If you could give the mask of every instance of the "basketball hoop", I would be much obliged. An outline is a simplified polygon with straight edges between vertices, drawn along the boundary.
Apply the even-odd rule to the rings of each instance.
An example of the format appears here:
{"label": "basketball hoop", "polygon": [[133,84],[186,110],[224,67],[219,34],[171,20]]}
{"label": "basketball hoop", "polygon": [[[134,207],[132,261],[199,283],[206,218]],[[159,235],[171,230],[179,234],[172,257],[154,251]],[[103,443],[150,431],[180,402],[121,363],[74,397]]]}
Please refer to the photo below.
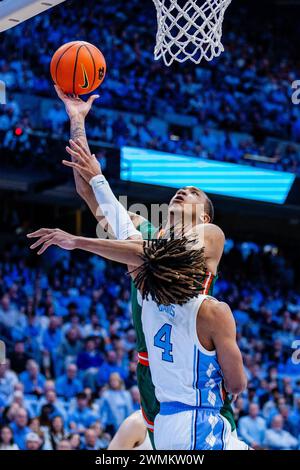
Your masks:
{"label": "basketball hoop", "polygon": [[222,43],[222,26],[224,18],[224,13],[232,0],[153,0],[156,8],[158,25],[154,55],[155,60],[163,59],[167,66],[171,65],[173,61],[182,62],[190,60],[197,64],[203,59],[210,61],[221,54],[224,50]]}

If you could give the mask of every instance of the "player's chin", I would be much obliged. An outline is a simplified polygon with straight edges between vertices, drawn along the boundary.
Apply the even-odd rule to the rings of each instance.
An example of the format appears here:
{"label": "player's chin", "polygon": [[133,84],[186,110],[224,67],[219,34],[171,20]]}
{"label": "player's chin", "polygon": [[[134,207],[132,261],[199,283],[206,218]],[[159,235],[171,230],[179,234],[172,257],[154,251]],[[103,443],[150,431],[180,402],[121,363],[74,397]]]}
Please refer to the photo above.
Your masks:
{"label": "player's chin", "polygon": [[180,199],[175,199],[170,202],[169,207],[170,209],[177,208],[177,209],[180,208],[182,209],[184,204],[184,201]]}

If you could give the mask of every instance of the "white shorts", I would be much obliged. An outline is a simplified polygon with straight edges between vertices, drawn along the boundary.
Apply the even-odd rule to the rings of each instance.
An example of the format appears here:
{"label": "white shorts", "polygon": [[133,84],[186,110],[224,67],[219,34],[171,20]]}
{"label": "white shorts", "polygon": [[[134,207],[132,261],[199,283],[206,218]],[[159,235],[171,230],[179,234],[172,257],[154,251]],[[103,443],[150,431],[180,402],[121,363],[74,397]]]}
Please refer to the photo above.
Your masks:
{"label": "white shorts", "polygon": [[170,414],[158,414],[155,419],[154,426],[154,439],[156,450],[249,450],[248,445],[241,441],[231,433],[231,427],[228,421],[220,414],[214,411],[197,408]]}

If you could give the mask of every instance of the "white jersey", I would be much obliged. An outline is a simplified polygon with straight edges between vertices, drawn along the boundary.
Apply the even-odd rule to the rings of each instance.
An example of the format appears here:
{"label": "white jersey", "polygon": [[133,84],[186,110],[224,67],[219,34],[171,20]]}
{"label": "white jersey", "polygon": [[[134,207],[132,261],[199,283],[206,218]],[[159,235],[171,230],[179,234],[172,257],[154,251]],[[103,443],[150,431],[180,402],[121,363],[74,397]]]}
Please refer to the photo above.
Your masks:
{"label": "white jersey", "polygon": [[202,302],[210,296],[201,295],[181,306],[177,305],[159,306],[152,300],[143,300],[142,305],[142,314],[143,330],[145,335],[151,373],[157,399],[160,403],[171,402],[178,402],[185,405],[216,410],[220,410],[223,404],[223,395],[222,390],[223,378],[220,366],[215,351],[208,351],[199,343],[196,326],[197,315]]}

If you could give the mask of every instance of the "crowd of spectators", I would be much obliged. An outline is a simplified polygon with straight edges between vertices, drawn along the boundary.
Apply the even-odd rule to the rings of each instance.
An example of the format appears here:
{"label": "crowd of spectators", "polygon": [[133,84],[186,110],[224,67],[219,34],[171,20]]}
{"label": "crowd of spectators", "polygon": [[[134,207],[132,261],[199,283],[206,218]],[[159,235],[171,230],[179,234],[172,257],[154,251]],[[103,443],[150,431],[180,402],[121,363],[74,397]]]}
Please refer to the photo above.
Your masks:
{"label": "crowd of spectators", "polygon": [[[130,283],[124,268],[95,256],[88,256],[52,249],[45,257],[42,265],[22,246],[14,246],[1,252],[0,275],[0,335],[7,343],[7,365],[0,365],[0,449],[104,449],[125,417],[140,407],[139,394],[136,384],[136,369],[135,334],[131,324]],[[282,255],[275,246],[262,247],[252,243],[238,243],[228,240],[219,278],[215,288],[216,297],[226,300],[231,306],[238,325],[238,342],[243,353],[249,388],[234,402],[234,411],[240,437],[247,441],[253,448],[294,449],[300,447],[300,366],[292,361],[292,342],[300,336],[300,297],[296,289],[296,268],[292,261]]]}
{"label": "crowd of spectators", "polygon": [[[134,146],[178,154],[234,163],[239,163],[295,173],[300,173],[300,161],[299,148],[292,144],[277,144],[270,147],[256,143],[254,139],[249,137],[236,140],[229,131],[223,131],[216,134],[214,130],[205,127],[197,133],[194,137],[187,132],[180,136],[170,132],[165,134],[159,133],[149,119],[142,123],[138,119],[117,113],[116,116],[103,115],[97,118],[91,116],[87,128],[89,139],[99,142],[105,153],[105,145],[109,144],[118,148],[125,145]],[[13,99],[4,109],[0,110],[0,133],[2,140],[0,150],[2,163],[18,169],[18,166],[39,169],[45,169],[45,162],[57,165],[61,172],[61,157],[64,150],[64,144],[67,140],[69,135],[69,125],[65,111],[60,104],[54,105],[50,109],[44,122],[42,134],[37,132],[27,112],[21,112],[17,101]],[[262,156],[267,159],[263,161],[250,158],[253,156]],[[52,151],[56,145],[59,151]]]}
{"label": "crowd of spectators", "polygon": [[[272,28],[272,22],[266,26],[264,18],[250,14],[246,6],[241,6],[239,11],[232,15],[228,10],[224,31],[224,42],[227,50],[220,58],[210,63],[203,62],[199,68],[185,62],[184,68],[176,65],[170,69],[153,60],[153,48],[155,41],[156,21],[154,5],[131,0],[130,8],[126,8],[121,0],[94,2],[88,1],[84,4],[75,0],[71,6],[63,5],[6,32],[0,47],[0,79],[4,80],[10,92],[32,93],[47,97],[54,92],[48,71],[51,54],[62,44],[73,39],[85,39],[101,47],[108,61],[108,73],[101,90],[101,106],[120,111],[142,112],[146,116],[142,125],[131,119],[122,126],[118,125],[119,115],[111,122],[104,118],[90,129],[91,135],[108,142],[141,145],[156,149],[231,161],[241,161],[248,150],[264,155],[269,152],[261,146],[264,136],[273,136],[300,142],[300,107],[293,104],[291,98],[293,91],[291,84],[297,77],[297,64],[291,52],[293,47],[284,47],[288,41],[293,42],[293,28],[289,30],[290,37],[284,34],[285,18],[272,17],[277,29]],[[152,116],[163,117],[172,113],[195,116],[198,123],[208,129],[215,128],[224,130],[223,142],[214,141],[209,144],[200,136],[196,139],[184,134],[173,141],[168,134],[163,139],[149,126],[148,118]],[[8,104],[8,111],[0,114],[0,128],[7,133],[4,142],[6,147],[15,145],[12,126],[25,119],[25,126],[32,127],[28,115],[21,116],[17,105],[14,101],[15,110]],[[285,150],[272,149],[270,157],[274,158],[273,168],[299,172],[299,151],[287,144]],[[66,119],[62,106],[58,106],[49,111],[46,123],[42,116],[39,121],[42,130],[57,131],[64,128]],[[233,130],[251,133],[254,137],[253,142],[243,142],[241,146],[232,145],[228,132]],[[281,47],[277,47],[276,37],[280,35]],[[113,131],[118,126],[118,134]],[[26,140],[26,131],[22,137]]]}

